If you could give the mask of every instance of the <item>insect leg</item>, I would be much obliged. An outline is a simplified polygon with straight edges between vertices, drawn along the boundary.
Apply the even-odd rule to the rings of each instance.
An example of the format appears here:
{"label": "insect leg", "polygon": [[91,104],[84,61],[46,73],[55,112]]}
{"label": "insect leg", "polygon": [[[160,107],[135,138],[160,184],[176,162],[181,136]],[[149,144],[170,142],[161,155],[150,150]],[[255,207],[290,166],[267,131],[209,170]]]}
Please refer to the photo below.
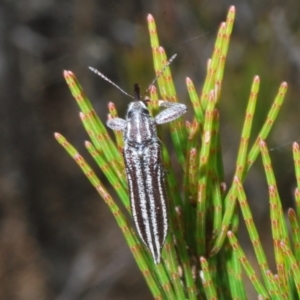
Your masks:
{"label": "insect leg", "polygon": [[107,121],[107,126],[113,130],[122,131],[125,129],[126,125],[126,121],[124,119],[118,118],[112,118]]}
{"label": "insect leg", "polygon": [[166,101],[160,101],[159,104],[159,106],[166,107],[166,109],[159,113],[155,118],[156,125],[157,124],[161,124],[170,122],[178,118],[185,113],[186,113],[187,109],[186,105],[179,103],[170,102]]}

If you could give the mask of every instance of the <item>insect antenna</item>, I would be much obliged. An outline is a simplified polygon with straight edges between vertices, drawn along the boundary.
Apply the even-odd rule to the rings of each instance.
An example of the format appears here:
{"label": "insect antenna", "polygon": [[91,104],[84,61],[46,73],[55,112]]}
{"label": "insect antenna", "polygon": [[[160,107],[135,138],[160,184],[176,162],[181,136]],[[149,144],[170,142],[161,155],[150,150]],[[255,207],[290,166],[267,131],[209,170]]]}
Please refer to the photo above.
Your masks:
{"label": "insect antenna", "polygon": [[[140,88],[138,84],[134,84],[134,96],[131,95],[126,92],[102,73],[96,69],[92,67],[89,67],[90,70],[111,84],[123,93],[131,98],[132,98],[137,101],[141,100],[140,99]],[[151,83],[147,89],[146,92],[146,94],[149,90],[154,84],[163,74],[166,69],[172,62],[175,58],[176,58],[177,54],[174,54],[167,62],[165,65]],[[147,100],[145,99],[147,102],[148,100],[147,98]]]}
{"label": "insect antenna", "polygon": [[163,68],[159,71],[159,73],[154,79],[149,86],[146,91],[146,94],[150,89],[153,84],[154,86],[154,84],[163,74],[166,69],[172,62],[175,58],[176,58],[177,54],[174,54],[167,62]]}
{"label": "insect antenna", "polygon": [[[123,93],[128,96],[134,99],[136,99],[136,98],[126,92],[122,89],[116,84],[103,74],[99,71],[96,69],[92,67],[89,67],[90,70],[101,77],[106,81],[108,82],[118,89]],[[139,90],[139,87],[138,88]],[[136,93],[136,90],[135,91]]]}

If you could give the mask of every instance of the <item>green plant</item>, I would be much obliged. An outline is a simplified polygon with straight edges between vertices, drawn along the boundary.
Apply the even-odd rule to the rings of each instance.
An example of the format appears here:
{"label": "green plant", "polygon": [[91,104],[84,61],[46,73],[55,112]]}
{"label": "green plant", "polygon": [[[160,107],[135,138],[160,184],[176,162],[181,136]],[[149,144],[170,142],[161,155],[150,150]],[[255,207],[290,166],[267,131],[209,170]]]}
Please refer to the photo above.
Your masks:
{"label": "green plant", "polygon": [[[121,132],[115,134],[115,143],[110,137],[105,126],[97,115],[73,73],[69,71],[64,72],[65,79],[80,108],[80,118],[92,142],[85,142],[86,147],[118,195],[119,200],[114,200],[91,168],[73,146],[61,134],[55,133],[56,139],[74,159],[111,210],[155,299],[246,299],[246,293],[242,276],[243,270],[252,283],[260,299],[294,299],[300,295],[299,251],[300,181],[300,155],[299,146],[295,143],[293,147],[297,187],[295,194],[298,214],[291,208],[288,213],[292,230],[289,236],[265,140],[269,133],[282,105],[288,84],[282,83],[261,129],[252,147],[249,143],[260,80],[257,75],[253,81],[244,120],[236,163],[236,170],[230,187],[225,191],[220,139],[218,102],[220,98],[225,62],[235,15],[235,7],[230,7],[226,22],[220,26],[212,57],[208,62],[206,78],[200,95],[196,92],[192,80],[187,78],[186,83],[194,113],[194,120],[185,124],[182,119],[173,121],[170,128],[175,153],[183,175],[182,183],[178,182],[171,165],[168,150],[163,146],[163,159],[168,183],[170,222],[170,231],[162,252],[162,263],[155,265],[146,247],[142,244],[130,222],[130,207],[121,149],[123,145]],[[269,189],[270,216],[277,273],[272,274],[258,235],[242,184],[249,170],[260,153],[261,155]],[[150,99],[149,108],[153,115],[158,112],[158,98],[177,102],[176,93],[169,66],[158,80],[160,98],[154,86],[150,90]],[[251,240],[260,270],[258,274],[246,257],[235,236],[239,225],[238,205],[239,206]],[[164,50],[159,44],[154,19],[149,14],[148,24],[156,74],[160,73],[167,60]],[[113,103],[109,103],[109,112],[112,118],[118,114]],[[124,206],[128,213],[123,213],[120,209],[120,205]],[[163,137],[159,128],[158,133],[163,142]]]}

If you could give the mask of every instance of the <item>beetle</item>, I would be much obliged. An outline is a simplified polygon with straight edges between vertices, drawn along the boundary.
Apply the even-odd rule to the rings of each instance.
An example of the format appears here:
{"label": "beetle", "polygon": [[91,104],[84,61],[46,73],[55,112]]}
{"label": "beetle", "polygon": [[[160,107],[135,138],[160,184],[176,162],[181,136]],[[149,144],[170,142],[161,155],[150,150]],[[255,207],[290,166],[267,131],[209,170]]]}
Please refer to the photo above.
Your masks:
{"label": "beetle", "polygon": [[[113,130],[123,132],[124,146],[123,151],[132,215],[137,232],[143,242],[150,251],[156,265],[161,261],[161,251],[167,235],[168,229],[167,195],[165,177],[165,172],[162,163],[162,146],[157,134],[156,125],[170,122],[178,118],[186,112],[188,108],[183,104],[159,100],[159,106],[167,108],[154,117],[151,116],[146,104],[146,100],[141,100],[139,87],[137,83],[134,86],[134,101],[130,102],[127,111],[125,119],[117,118],[112,118],[107,121],[107,126]],[[93,71],[111,83],[127,95],[129,95],[97,70],[90,68]],[[168,66],[175,56],[173,56],[166,66]],[[158,79],[156,78],[150,86]]]}

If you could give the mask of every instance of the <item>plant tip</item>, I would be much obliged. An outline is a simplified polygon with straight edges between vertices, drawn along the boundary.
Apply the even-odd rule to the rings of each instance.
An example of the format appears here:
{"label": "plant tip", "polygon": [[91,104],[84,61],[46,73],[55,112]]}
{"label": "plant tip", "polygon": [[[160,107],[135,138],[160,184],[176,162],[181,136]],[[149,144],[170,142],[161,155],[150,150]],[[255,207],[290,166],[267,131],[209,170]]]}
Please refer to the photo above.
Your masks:
{"label": "plant tip", "polygon": [[113,102],[109,102],[108,105],[108,109],[111,110],[115,109],[115,104]]}
{"label": "plant tip", "polygon": [[161,54],[165,53],[165,51],[163,47],[161,46],[159,46],[159,51]]}
{"label": "plant tip", "polygon": [[92,145],[91,142],[87,141],[85,141],[85,146],[88,148]]}
{"label": "plant tip", "polygon": [[233,12],[237,11],[236,10],[235,6],[231,6],[229,10],[229,12],[233,13]]}
{"label": "plant tip", "polygon": [[201,263],[206,262],[206,260],[202,255],[199,260],[200,260]]}
{"label": "plant tip", "polygon": [[262,148],[266,146],[265,142],[262,138],[259,142],[260,147]]}
{"label": "plant tip", "polygon": [[150,93],[155,93],[156,91],[156,87],[153,85],[151,85],[149,91],[150,89]]}
{"label": "plant tip", "polygon": [[150,22],[152,22],[154,19],[152,15],[150,14],[147,15],[147,20]]}

